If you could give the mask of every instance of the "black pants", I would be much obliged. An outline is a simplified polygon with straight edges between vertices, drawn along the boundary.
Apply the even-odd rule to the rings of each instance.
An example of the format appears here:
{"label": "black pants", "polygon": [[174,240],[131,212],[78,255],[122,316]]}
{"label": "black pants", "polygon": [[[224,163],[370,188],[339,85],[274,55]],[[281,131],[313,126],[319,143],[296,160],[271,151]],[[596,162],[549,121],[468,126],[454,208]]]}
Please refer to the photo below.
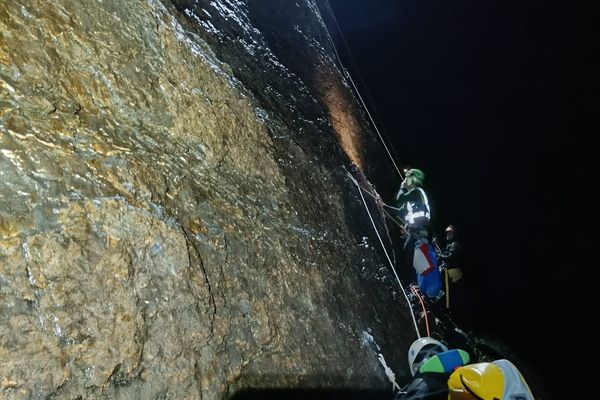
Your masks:
{"label": "black pants", "polygon": [[463,329],[472,329],[472,308],[469,297],[469,291],[467,286],[466,277],[464,276],[457,282],[453,282],[449,279],[450,290],[449,288],[450,296],[450,308],[449,312],[455,322]]}
{"label": "black pants", "polygon": [[403,252],[405,256],[405,260],[407,267],[411,267],[413,266],[413,262],[416,240],[417,240],[415,236],[411,234],[407,234],[403,245]]}

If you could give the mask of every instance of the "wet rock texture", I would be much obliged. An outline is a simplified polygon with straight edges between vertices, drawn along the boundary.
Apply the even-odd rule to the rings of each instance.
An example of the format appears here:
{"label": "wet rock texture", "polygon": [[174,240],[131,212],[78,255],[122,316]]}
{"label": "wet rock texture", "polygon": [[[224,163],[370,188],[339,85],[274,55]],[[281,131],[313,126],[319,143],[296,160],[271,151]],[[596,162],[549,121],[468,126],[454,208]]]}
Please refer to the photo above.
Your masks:
{"label": "wet rock texture", "polygon": [[98,2],[7,0],[0,2],[0,398],[225,399],[245,388],[323,388],[392,389],[372,347],[364,339],[366,330],[375,337],[401,381],[405,372],[403,354],[415,335],[406,307],[387,268],[355,187],[347,178],[347,171],[374,167],[377,147],[350,91],[339,73],[318,9],[314,1],[158,1],[103,0]]}

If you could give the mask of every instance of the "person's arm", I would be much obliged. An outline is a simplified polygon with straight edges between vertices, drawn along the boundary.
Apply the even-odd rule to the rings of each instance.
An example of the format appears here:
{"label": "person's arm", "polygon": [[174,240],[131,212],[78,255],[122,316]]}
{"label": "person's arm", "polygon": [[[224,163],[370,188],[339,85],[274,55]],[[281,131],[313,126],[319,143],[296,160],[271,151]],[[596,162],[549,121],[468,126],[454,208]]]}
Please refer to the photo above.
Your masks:
{"label": "person's arm", "polygon": [[439,257],[441,261],[448,265],[452,267],[456,267],[458,260],[460,248],[459,243],[455,241],[447,245],[444,252],[440,253]]}
{"label": "person's arm", "polygon": [[455,241],[450,244],[447,254],[447,258],[453,260],[451,261],[456,261],[458,257],[459,251],[459,246],[458,242]]}
{"label": "person's arm", "polygon": [[403,195],[406,193],[406,189],[405,184],[406,186],[406,180],[403,180],[401,184],[399,189],[394,198],[395,202],[398,203]]}
{"label": "person's arm", "polygon": [[443,251],[440,251],[438,255],[438,258],[443,261],[445,261],[448,257],[448,253]]}

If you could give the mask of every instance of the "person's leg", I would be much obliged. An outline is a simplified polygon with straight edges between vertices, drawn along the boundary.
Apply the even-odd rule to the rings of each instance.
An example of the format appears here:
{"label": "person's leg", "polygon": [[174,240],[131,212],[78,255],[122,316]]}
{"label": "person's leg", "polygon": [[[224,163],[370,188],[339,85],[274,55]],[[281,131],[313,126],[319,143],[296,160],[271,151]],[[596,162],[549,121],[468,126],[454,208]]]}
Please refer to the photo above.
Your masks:
{"label": "person's leg", "polygon": [[413,234],[409,233],[408,233],[405,239],[403,247],[403,252],[405,256],[406,264],[407,268],[413,268],[413,263],[415,247],[416,240]]}
{"label": "person's leg", "polygon": [[416,276],[414,268],[413,263],[415,248],[415,239],[411,234],[407,234],[404,238],[404,242],[402,248],[402,268],[400,268],[398,272],[401,278],[404,283],[416,283]]}

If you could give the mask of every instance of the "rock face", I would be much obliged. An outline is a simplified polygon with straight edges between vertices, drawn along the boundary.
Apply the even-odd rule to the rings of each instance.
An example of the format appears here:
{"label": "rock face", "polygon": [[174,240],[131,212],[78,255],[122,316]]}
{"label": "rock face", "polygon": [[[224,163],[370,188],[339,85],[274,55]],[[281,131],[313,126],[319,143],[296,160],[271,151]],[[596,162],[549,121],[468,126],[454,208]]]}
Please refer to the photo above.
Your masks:
{"label": "rock face", "polygon": [[346,174],[375,171],[379,149],[335,63],[331,46],[316,3],[311,0],[234,0],[158,1],[103,0],[98,2],[3,0],[0,9],[0,397],[8,399],[74,398],[225,399],[245,388],[351,388],[373,390],[392,388],[366,336],[373,335],[401,380],[405,371],[403,355],[415,335],[407,307],[387,266],[359,196]]}

